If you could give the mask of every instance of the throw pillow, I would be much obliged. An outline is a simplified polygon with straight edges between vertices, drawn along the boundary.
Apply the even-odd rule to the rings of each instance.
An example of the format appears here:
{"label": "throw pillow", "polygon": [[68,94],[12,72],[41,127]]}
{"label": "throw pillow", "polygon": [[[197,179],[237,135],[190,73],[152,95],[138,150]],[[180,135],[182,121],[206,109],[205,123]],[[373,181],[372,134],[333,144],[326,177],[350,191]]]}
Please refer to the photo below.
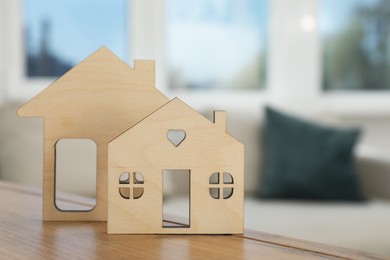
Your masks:
{"label": "throw pillow", "polygon": [[359,137],[359,129],[337,129],[319,125],[280,112],[267,106],[265,110],[266,115],[264,137],[264,163],[262,184],[258,195],[263,198],[307,199],[314,200],[340,200],[357,201],[363,199],[359,185],[358,177],[354,163],[353,154],[353,149]]}

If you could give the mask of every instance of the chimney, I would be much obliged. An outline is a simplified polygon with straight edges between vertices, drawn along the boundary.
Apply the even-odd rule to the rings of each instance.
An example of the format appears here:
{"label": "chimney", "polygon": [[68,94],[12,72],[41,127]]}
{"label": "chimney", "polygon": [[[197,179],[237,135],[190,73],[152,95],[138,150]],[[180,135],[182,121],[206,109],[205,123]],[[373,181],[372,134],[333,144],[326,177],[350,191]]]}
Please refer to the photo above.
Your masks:
{"label": "chimney", "polygon": [[225,132],[226,132],[227,124],[227,116],[226,111],[218,110],[216,111],[214,111],[214,122],[215,126]]}

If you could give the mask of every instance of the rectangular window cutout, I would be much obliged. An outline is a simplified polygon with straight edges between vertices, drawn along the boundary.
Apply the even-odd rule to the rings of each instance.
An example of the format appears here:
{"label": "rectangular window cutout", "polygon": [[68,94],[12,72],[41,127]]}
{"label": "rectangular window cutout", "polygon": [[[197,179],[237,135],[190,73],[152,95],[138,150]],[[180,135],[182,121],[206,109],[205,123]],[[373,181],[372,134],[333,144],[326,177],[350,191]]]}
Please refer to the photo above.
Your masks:
{"label": "rectangular window cutout", "polygon": [[163,228],[190,228],[190,169],[164,169],[163,172],[163,215],[162,224]]}
{"label": "rectangular window cutout", "polygon": [[58,209],[62,211],[90,211],[96,206],[96,184],[97,162],[97,148],[95,142],[89,139],[61,139],[56,143],[55,150],[55,204]]}

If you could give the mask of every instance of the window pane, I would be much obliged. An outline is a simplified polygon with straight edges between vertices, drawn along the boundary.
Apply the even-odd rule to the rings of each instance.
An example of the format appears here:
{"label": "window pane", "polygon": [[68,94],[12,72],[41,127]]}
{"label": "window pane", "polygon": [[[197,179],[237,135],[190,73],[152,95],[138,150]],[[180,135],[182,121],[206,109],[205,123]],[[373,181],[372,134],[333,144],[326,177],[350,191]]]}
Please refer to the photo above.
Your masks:
{"label": "window pane", "polygon": [[169,85],[172,89],[184,88],[189,89],[256,89],[264,87],[266,56],[267,6],[267,0],[211,0],[205,1],[177,0],[166,0],[167,20],[166,29],[167,37],[166,48],[167,56],[167,69]]}
{"label": "window pane", "polygon": [[106,0],[58,0],[54,1],[46,0],[23,0],[23,6],[26,56],[26,75],[29,77],[56,77],[61,75],[104,44],[122,58],[126,58],[126,50],[127,28],[126,23],[128,10],[127,5],[127,0],[118,0],[114,1]]}
{"label": "window pane", "polygon": [[341,1],[329,0],[322,0],[321,19],[321,30],[323,38],[323,87],[325,90],[340,89],[356,89],[371,90],[390,89],[390,1],[386,0],[345,0]]}

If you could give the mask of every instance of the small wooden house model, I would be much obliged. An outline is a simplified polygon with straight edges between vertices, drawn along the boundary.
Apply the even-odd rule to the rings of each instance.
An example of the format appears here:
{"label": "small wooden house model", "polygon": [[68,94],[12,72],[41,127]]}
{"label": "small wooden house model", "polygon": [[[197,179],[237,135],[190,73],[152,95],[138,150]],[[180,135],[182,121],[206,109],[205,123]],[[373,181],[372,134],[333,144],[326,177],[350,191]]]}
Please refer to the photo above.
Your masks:
{"label": "small wooden house model", "polygon": [[[127,233],[161,233],[226,234],[243,233],[244,169],[244,148],[242,144],[226,132],[226,112],[217,110],[214,114],[214,124],[177,98],[175,98],[111,141],[108,146],[108,233],[114,234]],[[163,170],[188,170],[190,191],[189,199],[190,203],[189,223],[174,227],[165,224],[163,217]]]}
{"label": "small wooden house model", "polygon": [[[19,116],[44,118],[44,171],[43,194],[43,220],[99,220],[103,221],[107,219],[107,146],[109,141],[160,107],[169,100],[155,88],[155,74],[154,61],[135,60],[133,69],[106,48],[102,47],[53,83],[43,91],[21,107],[18,111]],[[96,205],[94,209],[87,212],[75,211],[65,212],[58,209],[55,204],[55,169],[56,143],[62,139],[79,139],[92,139],[97,144],[97,172]]]}

